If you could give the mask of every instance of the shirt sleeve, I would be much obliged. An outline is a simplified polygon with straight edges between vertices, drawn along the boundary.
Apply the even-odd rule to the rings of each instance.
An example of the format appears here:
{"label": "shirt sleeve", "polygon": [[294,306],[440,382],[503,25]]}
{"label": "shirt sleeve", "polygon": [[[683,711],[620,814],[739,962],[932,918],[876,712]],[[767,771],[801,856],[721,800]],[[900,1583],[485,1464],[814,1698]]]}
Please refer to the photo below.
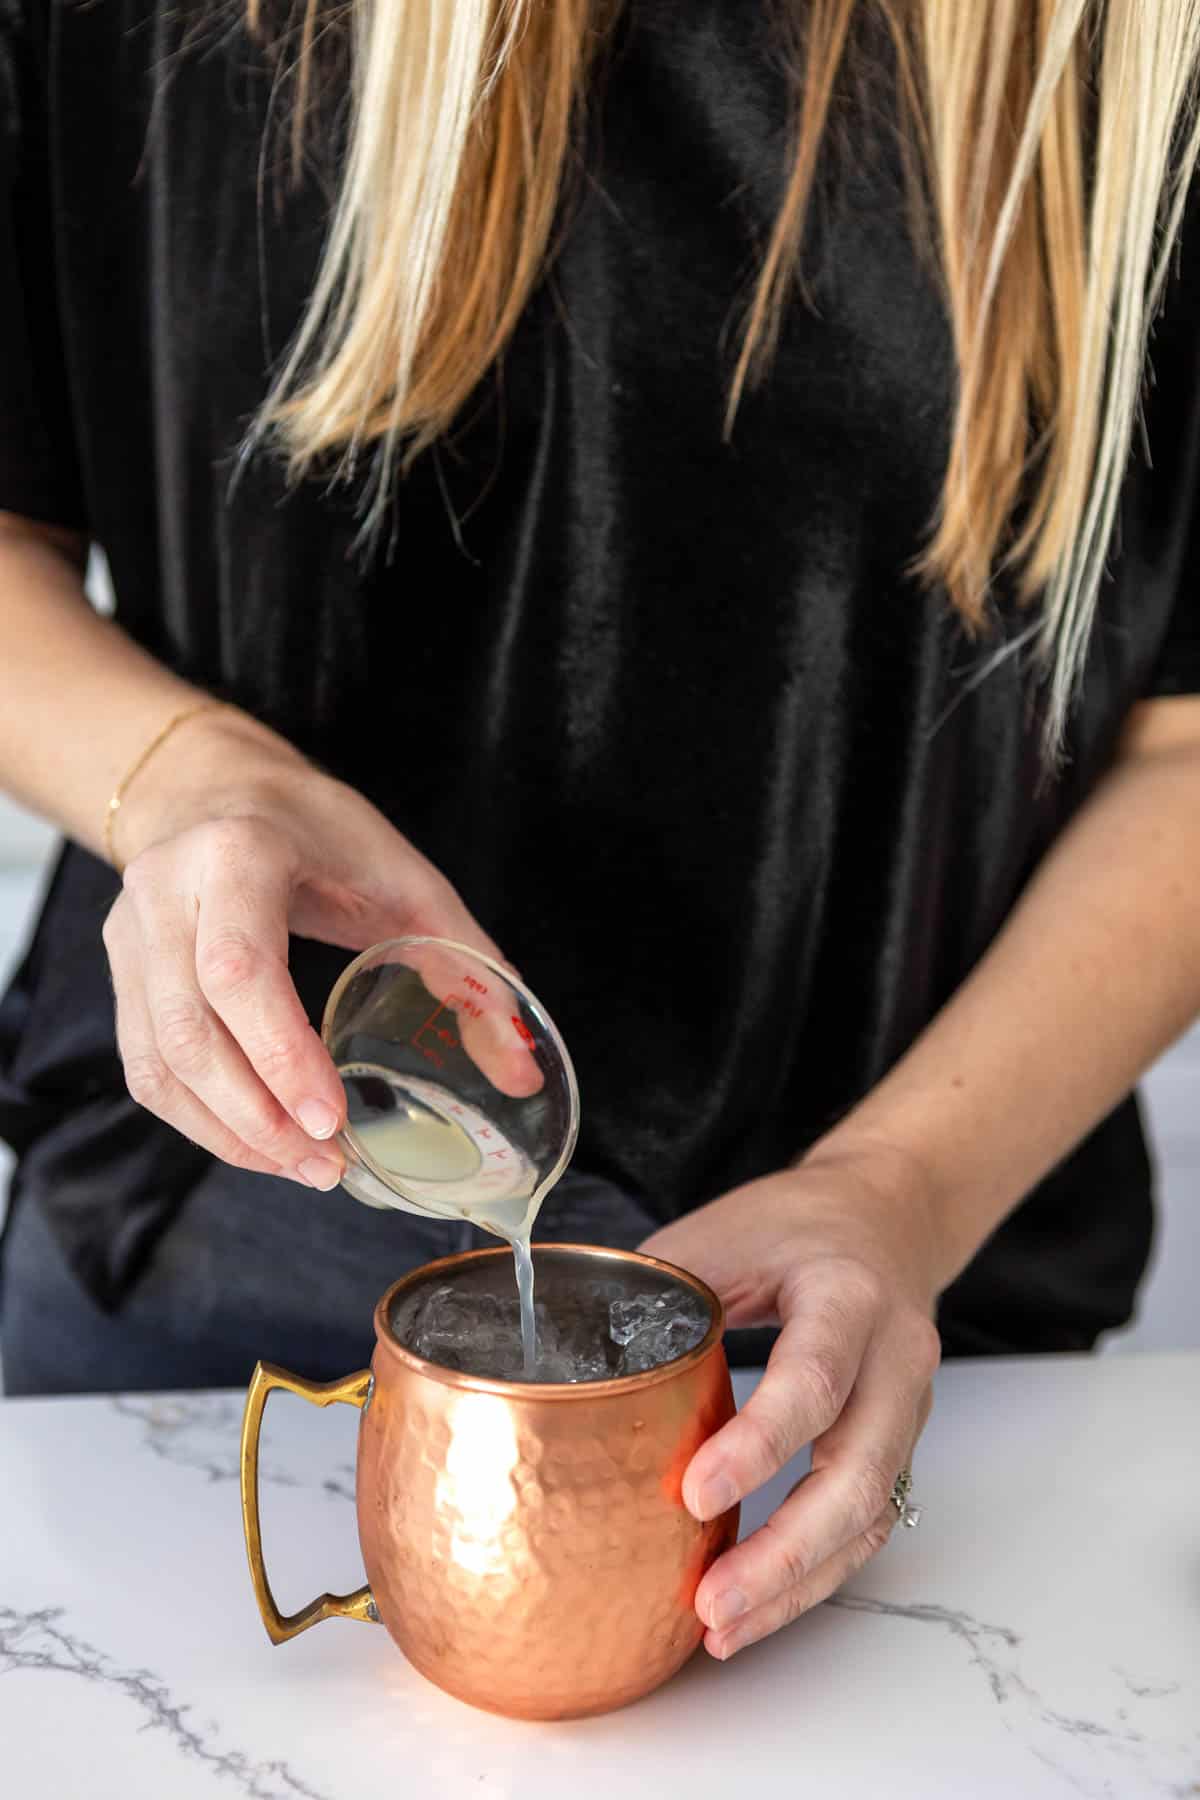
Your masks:
{"label": "shirt sleeve", "polygon": [[88,524],[73,423],[59,311],[46,101],[30,0],[0,0],[0,510],[86,531]]}

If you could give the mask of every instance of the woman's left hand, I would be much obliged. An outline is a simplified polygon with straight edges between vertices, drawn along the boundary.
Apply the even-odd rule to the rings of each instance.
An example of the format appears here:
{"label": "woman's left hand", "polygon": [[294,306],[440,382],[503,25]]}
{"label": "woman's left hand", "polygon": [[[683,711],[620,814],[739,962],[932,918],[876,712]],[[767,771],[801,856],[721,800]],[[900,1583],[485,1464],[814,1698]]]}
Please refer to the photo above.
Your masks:
{"label": "woman's left hand", "polygon": [[941,1345],[932,1319],[938,1283],[938,1245],[932,1210],[917,1198],[909,1169],[880,1153],[822,1155],[819,1148],[795,1168],[749,1183],[656,1232],[641,1248],[703,1277],[723,1299],[731,1327],[778,1323],[783,1326],[761,1382],[741,1413],[701,1446],[684,1474],[684,1502],[698,1519],[712,1518],[768,1481],[805,1445],[812,1444],[812,1469],[763,1527],[719,1558],[702,1579],[695,1599],[709,1653],[723,1660],[824,1600],[885,1544],[898,1514],[888,1497],[927,1420]]}

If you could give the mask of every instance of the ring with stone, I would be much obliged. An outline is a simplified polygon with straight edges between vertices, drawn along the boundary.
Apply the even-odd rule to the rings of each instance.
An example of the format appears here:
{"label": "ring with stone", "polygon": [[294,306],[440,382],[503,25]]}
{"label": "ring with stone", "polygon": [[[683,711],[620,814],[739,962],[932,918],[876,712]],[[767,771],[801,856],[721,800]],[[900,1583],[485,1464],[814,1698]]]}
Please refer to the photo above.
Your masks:
{"label": "ring with stone", "polygon": [[900,1524],[907,1528],[915,1528],[920,1522],[922,1510],[920,1506],[911,1502],[912,1478],[911,1469],[906,1466],[900,1472],[896,1478],[889,1496],[890,1503],[895,1506]]}

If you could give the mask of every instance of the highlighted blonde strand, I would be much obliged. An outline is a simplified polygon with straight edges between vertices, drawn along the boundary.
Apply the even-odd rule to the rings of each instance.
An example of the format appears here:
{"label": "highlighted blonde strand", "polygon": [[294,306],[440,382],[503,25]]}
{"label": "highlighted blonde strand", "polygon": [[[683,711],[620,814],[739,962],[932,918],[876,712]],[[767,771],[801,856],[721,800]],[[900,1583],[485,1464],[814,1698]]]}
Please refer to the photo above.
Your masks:
{"label": "highlighted blonde strand", "polygon": [[[1030,609],[1045,677],[1045,748],[1051,762],[1060,750],[1082,673],[1140,405],[1149,336],[1200,148],[1195,98],[1200,56],[1200,0],[777,0],[792,31],[797,96],[790,171],[731,369],[725,425],[732,432],[745,389],[767,376],[785,308],[797,303],[807,211],[838,82],[866,39],[856,26],[871,12],[886,22],[895,51],[907,150],[940,268],[959,377],[942,497],[921,564],[974,632],[986,629],[997,571],[1011,570]],[[347,476],[371,453],[369,529],[381,521],[396,473],[449,430],[507,341],[548,261],[576,120],[620,0],[356,0],[348,7],[352,84],[349,138],[324,255],[305,318],[278,372],[257,428],[282,444],[297,478],[319,468]],[[293,88],[293,153],[298,160],[313,90],[311,69],[323,0],[304,0]]]}

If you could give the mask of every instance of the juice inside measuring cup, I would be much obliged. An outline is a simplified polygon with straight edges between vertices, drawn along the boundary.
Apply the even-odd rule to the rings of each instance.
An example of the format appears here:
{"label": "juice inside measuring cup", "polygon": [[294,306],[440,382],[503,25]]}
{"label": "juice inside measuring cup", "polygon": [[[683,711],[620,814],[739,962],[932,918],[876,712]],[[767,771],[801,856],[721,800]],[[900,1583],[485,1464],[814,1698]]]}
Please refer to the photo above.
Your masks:
{"label": "juice inside measuring cup", "polygon": [[339,1069],[347,1093],[349,1122],[359,1146],[391,1183],[442,1216],[467,1220],[507,1240],[512,1245],[519,1296],[526,1373],[532,1375],[537,1359],[530,1236],[540,1205],[536,1169],[518,1146],[507,1139],[497,1124],[431,1080],[396,1073],[373,1064],[351,1064]]}

